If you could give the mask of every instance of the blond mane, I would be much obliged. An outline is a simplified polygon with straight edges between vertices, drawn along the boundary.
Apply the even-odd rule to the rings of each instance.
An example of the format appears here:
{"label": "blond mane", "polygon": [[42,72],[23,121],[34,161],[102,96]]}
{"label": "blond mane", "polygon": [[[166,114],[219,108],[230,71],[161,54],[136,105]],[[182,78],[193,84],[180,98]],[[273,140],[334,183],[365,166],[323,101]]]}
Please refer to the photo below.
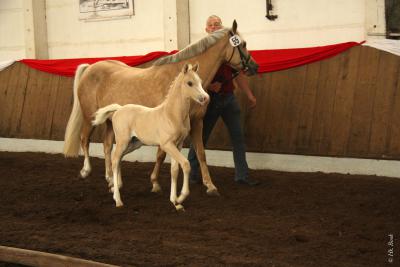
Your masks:
{"label": "blond mane", "polygon": [[152,64],[156,66],[179,62],[196,56],[202,53],[217,42],[219,40],[225,36],[230,29],[228,28],[223,28],[223,29],[216,31],[201,39],[195,43],[190,45],[186,47],[182,50],[175,54],[168,56],[163,57],[157,60]]}

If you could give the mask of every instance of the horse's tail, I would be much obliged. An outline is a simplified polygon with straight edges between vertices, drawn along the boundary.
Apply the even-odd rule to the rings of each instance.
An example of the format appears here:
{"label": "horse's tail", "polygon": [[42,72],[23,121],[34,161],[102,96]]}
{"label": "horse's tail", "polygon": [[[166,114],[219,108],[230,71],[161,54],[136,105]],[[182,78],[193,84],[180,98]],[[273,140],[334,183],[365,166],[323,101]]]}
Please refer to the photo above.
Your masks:
{"label": "horse's tail", "polygon": [[74,99],[72,111],[69,118],[65,133],[64,145],[63,152],[66,157],[77,157],[79,153],[80,147],[80,135],[83,122],[83,117],[78,96],[78,86],[82,75],[85,70],[90,64],[82,64],[78,66],[75,75],[73,89],[73,99]]}
{"label": "horse's tail", "polygon": [[95,114],[95,118],[92,122],[92,125],[95,126],[103,123],[113,115],[115,111],[116,111],[123,107],[122,106],[118,104],[112,104],[105,107],[99,109]]}

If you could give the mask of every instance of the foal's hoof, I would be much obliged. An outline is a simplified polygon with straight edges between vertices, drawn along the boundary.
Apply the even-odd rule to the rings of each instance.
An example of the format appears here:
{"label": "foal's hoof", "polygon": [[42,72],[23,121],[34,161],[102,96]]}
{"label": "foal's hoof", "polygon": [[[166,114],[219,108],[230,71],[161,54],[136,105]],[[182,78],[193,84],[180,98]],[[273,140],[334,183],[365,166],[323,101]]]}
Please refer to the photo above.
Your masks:
{"label": "foal's hoof", "polygon": [[122,201],[120,202],[116,202],[116,207],[118,208],[123,207],[123,205]]}
{"label": "foal's hoof", "polygon": [[85,170],[81,170],[79,176],[80,178],[84,179],[88,177],[90,173],[90,171]]}
{"label": "foal's hoof", "polygon": [[211,189],[207,189],[206,193],[210,196],[220,196],[219,192],[218,192],[217,188],[213,188]]}
{"label": "foal's hoof", "polygon": [[184,205],[178,204],[176,205],[175,206],[176,210],[179,212],[184,212],[185,210],[183,206]]}

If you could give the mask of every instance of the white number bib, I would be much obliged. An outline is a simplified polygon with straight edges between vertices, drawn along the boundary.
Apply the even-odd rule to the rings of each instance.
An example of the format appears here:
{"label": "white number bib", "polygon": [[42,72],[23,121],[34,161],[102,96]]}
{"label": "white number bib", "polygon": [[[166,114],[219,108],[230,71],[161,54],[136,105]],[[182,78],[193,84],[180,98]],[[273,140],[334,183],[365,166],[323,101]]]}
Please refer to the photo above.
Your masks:
{"label": "white number bib", "polygon": [[241,44],[241,40],[239,36],[238,35],[234,35],[228,40],[230,40],[230,44],[234,47],[235,47]]}

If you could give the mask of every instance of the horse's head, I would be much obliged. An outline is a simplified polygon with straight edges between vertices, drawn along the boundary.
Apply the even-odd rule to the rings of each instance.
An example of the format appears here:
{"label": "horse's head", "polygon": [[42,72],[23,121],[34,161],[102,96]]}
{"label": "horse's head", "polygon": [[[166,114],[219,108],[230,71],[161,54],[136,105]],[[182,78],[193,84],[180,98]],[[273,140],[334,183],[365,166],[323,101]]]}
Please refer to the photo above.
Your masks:
{"label": "horse's head", "polygon": [[234,68],[238,70],[243,70],[246,75],[252,75],[256,74],[259,66],[254,60],[249,53],[246,47],[246,43],[242,37],[238,34],[237,29],[237,23],[234,19],[232,27],[229,31],[230,38],[229,39],[230,45],[230,49],[227,49],[226,62]]}
{"label": "horse's head", "polygon": [[202,105],[206,104],[209,100],[209,96],[203,88],[202,85],[202,81],[198,74],[199,66],[198,64],[193,65],[186,63],[183,68],[181,72],[183,75],[183,77],[181,81],[182,93],[186,96],[192,99],[198,103]]}

